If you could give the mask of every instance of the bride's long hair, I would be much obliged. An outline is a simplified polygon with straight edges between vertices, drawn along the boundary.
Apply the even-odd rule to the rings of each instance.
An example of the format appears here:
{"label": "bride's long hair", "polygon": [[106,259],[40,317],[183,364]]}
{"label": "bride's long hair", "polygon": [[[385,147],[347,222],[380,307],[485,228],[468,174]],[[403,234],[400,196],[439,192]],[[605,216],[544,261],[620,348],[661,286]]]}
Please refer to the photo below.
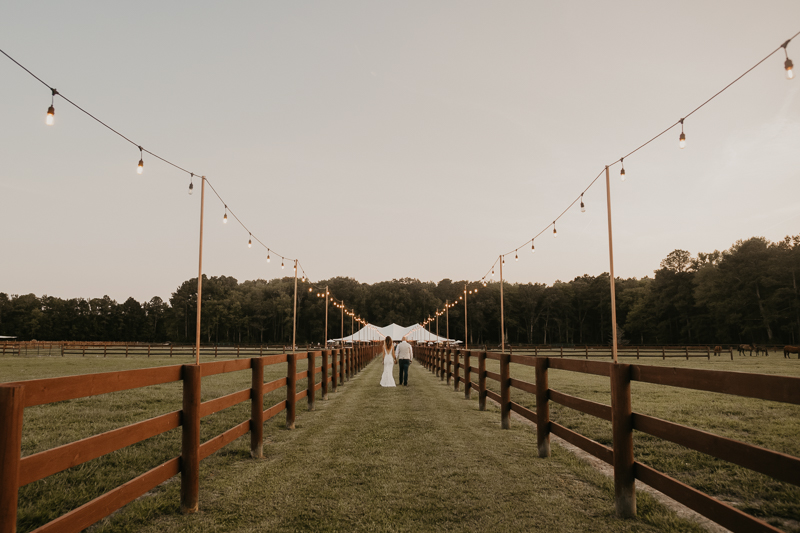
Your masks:
{"label": "bride's long hair", "polygon": [[385,350],[389,351],[393,348],[392,347],[393,342],[391,337],[387,336],[384,341],[385,346]]}

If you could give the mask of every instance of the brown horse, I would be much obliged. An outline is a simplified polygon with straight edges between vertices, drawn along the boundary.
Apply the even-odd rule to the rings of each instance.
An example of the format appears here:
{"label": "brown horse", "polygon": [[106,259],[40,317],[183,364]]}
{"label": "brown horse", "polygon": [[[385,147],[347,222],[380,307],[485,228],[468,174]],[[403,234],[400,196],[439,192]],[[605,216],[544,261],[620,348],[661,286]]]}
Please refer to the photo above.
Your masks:
{"label": "brown horse", "polygon": [[714,349],[714,354],[715,356],[719,356],[721,355],[722,347],[720,346],[715,346]]}
{"label": "brown horse", "polygon": [[742,344],[738,346],[738,354],[744,356],[745,352],[749,351],[749,355],[752,356],[753,348],[753,346],[748,344]]}
{"label": "brown horse", "polygon": [[766,346],[761,347],[763,346],[754,345],[754,348],[758,357],[762,351],[766,357],[769,355],[768,350]]}
{"label": "brown horse", "polygon": [[798,354],[798,359],[800,359],[800,347],[788,345],[784,347],[784,357],[786,358],[790,358],[790,353],[794,353]]}

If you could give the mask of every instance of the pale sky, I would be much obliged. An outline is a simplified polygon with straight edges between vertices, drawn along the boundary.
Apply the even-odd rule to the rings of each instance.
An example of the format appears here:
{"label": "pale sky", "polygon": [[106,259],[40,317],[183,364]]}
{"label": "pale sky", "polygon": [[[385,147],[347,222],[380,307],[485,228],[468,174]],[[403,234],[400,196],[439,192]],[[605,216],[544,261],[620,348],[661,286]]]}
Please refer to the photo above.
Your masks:
{"label": "pale sky", "polygon": [[[688,113],[800,30],[799,1],[466,2],[405,1],[399,2],[4,2],[0,7],[0,48],[77,104],[145,148],[207,178],[256,237],[280,254],[299,259],[312,280],[346,275],[368,283],[404,277],[426,280],[481,278],[500,254],[515,249],[551,223],[600,171]],[[145,154],[144,174],[135,173],[140,151],[56,97],[55,126],[45,126],[50,91],[5,57],[0,58],[0,292],[75,297],[168,298],[181,282],[197,275],[200,194],[187,195],[189,176]],[[786,81],[781,51],[686,121],[687,148],[678,149],[678,128],[624,161],[628,180],[620,182],[618,164],[611,168],[616,276],[650,276],[667,254],[678,247],[696,253],[728,248],[737,240],[761,235],[773,241],[800,232],[800,79]],[[550,282],[608,271],[606,192],[602,178],[585,194],[586,213],[576,205],[557,223],[558,239],[549,230],[536,240],[536,255],[527,246],[504,267],[508,282]],[[224,206],[206,193],[204,273],[246,280],[290,275],[260,247],[247,248],[248,233],[233,222],[222,225]],[[789,57],[800,67],[800,36],[788,46]]]}

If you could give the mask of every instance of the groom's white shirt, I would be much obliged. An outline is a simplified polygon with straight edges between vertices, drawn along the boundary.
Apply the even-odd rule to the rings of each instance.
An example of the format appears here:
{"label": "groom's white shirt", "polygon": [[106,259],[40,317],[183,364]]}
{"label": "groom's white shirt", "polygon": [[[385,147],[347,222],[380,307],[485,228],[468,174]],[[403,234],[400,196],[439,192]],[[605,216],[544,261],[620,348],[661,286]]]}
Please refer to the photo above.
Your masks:
{"label": "groom's white shirt", "polygon": [[411,345],[407,341],[403,341],[398,344],[395,351],[397,359],[402,359],[413,360],[413,354]]}

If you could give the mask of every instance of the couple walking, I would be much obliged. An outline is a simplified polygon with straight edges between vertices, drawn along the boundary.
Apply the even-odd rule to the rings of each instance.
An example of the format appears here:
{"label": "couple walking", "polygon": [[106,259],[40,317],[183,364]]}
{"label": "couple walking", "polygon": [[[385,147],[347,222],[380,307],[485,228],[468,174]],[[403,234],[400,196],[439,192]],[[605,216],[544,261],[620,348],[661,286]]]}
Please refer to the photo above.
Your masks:
{"label": "couple walking", "polygon": [[382,387],[396,387],[393,375],[393,366],[399,362],[399,379],[400,385],[408,386],[408,369],[413,359],[413,352],[410,344],[404,339],[399,343],[395,350],[391,337],[387,336],[384,341],[383,350],[383,361],[384,369],[380,383]]}

